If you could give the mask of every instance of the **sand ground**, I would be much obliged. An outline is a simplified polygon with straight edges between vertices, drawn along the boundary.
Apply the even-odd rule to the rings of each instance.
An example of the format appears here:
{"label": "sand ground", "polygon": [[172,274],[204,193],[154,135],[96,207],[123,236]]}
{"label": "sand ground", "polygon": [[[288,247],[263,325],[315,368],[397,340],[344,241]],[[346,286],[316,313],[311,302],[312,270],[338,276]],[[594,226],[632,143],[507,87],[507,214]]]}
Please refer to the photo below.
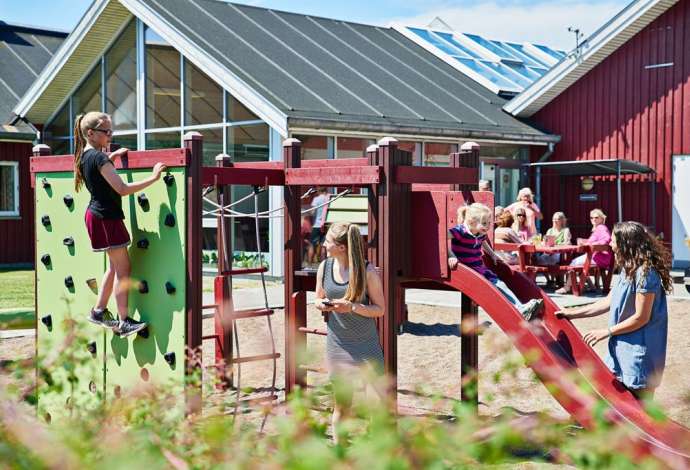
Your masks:
{"label": "sand ground", "polygon": [[[409,305],[409,323],[399,338],[399,353],[398,400],[400,413],[415,415],[445,415],[451,412],[453,402],[460,397],[460,361],[459,308],[419,305]],[[567,419],[568,415],[524,363],[506,335],[495,325],[488,328],[479,338],[480,384],[479,389],[480,413],[489,416],[501,414],[507,409],[523,414],[545,412],[557,418]],[[685,360],[690,354],[690,300],[669,300],[669,329],[667,365],[662,384],[656,395],[657,402],[670,417],[690,428],[690,371]],[[241,356],[269,353],[271,349],[266,318],[238,320]],[[251,396],[261,396],[271,384],[272,366],[271,360],[243,365],[241,386],[258,389]],[[0,364],[21,359],[32,359],[35,346],[33,337],[0,339]],[[276,351],[284,352],[284,331],[283,310],[277,310],[272,319]],[[308,347],[315,366],[324,358],[325,337],[308,334]],[[607,318],[603,316],[595,318],[576,320],[575,325],[582,332],[606,326]],[[321,329],[325,327],[320,313],[311,306],[308,310],[308,326]],[[208,401],[209,405],[233,400],[234,392],[212,393]],[[282,358],[277,361],[277,387],[282,390],[284,385],[284,363]],[[207,341],[204,345],[204,361],[210,365],[213,360],[213,342]],[[504,368],[507,360],[518,365],[512,374],[503,374],[496,381],[496,373]],[[322,384],[328,379],[324,374],[309,372],[309,384]],[[204,335],[213,332],[212,318],[204,321]],[[606,350],[606,342],[602,342],[595,348],[602,357]],[[480,321],[490,319],[480,311]]]}

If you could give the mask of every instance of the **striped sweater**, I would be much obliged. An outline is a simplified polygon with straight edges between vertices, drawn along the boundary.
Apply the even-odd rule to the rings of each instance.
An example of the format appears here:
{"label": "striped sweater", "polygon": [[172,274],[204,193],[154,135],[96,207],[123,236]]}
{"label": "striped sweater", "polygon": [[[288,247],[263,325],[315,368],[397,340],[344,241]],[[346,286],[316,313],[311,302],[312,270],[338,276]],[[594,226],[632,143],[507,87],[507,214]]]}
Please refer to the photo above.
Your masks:
{"label": "striped sweater", "polygon": [[482,247],[483,243],[486,239],[486,235],[482,235],[478,236],[472,235],[464,224],[459,224],[449,230],[451,242],[451,249],[454,255],[460,262],[476,271],[492,282],[498,279],[496,274],[486,267],[482,259]]}

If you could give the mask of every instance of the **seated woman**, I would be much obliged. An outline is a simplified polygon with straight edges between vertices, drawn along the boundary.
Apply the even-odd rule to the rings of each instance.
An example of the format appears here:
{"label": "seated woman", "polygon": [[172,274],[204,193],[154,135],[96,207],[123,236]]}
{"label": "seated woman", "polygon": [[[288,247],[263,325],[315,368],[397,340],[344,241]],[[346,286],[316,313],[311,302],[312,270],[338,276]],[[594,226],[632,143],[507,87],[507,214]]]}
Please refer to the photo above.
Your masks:
{"label": "seated woman", "polygon": [[522,242],[528,242],[535,234],[529,226],[527,222],[527,217],[526,210],[520,207],[513,212],[515,220],[512,227],[514,231],[518,235]]}
{"label": "seated woman", "polygon": [[[545,241],[552,240],[554,246],[563,245],[570,245],[571,241],[571,234],[569,229],[566,225],[566,218],[564,212],[557,212],[553,214],[552,221],[552,227],[548,229],[545,237]],[[560,261],[561,257],[559,253],[552,254],[542,253],[537,258],[537,263],[541,265],[550,266],[557,265]]]}
{"label": "seated woman", "polygon": [[[494,237],[495,243],[514,243],[519,244],[523,242],[523,241],[520,237],[512,228],[514,221],[512,214],[506,210],[496,218],[496,227],[494,233]],[[510,265],[518,264],[518,257],[514,252],[495,250],[496,254],[505,262]]]}
{"label": "seated woman", "polygon": [[[590,220],[593,226],[591,235],[587,240],[578,239],[578,245],[608,245],[611,241],[611,235],[609,229],[605,226],[606,216],[601,209],[593,209],[590,213]],[[611,253],[607,252],[596,252],[592,258],[592,262],[601,267],[608,267],[611,260]],[[587,258],[587,254],[583,254],[576,258],[571,262],[570,266],[583,266]],[[555,292],[559,294],[566,294],[572,291],[571,279],[568,279],[566,285]]]}
{"label": "seated woman", "polygon": [[518,193],[517,201],[506,208],[506,210],[510,211],[517,220],[518,210],[522,209],[525,213],[525,223],[527,227],[528,236],[527,239],[528,240],[538,233],[536,227],[536,221],[544,218],[539,208],[534,201],[534,197],[530,188],[526,187],[521,189]]}

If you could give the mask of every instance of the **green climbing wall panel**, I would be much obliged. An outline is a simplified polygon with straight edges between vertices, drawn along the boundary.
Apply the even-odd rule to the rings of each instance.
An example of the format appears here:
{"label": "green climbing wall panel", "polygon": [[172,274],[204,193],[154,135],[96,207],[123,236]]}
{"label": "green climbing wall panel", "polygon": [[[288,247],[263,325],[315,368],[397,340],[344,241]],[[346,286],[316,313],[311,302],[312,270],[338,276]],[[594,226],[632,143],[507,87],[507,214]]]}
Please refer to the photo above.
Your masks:
{"label": "green climbing wall panel", "polygon": [[[170,168],[174,182],[168,186],[162,179],[144,190],[148,203],[139,203],[138,194],[123,198],[125,221],[133,241],[129,248],[132,271],[132,282],[129,298],[129,312],[132,317],[149,323],[148,335],[122,338],[85,320],[96,300],[97,292],[107,265],[106,254],[92,252],[84,222],[84,214],[90,196],[86,190],[74,193],[72,172],[36,173],[37,333],[37,349],[39,361],[38,415],[50,420],[65,415],[75,406],[96,407],[104,397],[109,400],[143,383],[173,384],[182,388],[184,377],[185,353],[185,304],[186,270],[185,241],[186,225],[185,168]],[[139,180],[150,176],[150,170],[120,170],[120,175],[128,182]],[[117,309],[113,295],[108,308],[116,315]],[[57,361],[52,359],[63,350],[70,354]],[[67,194],[73,199],[69,207],[63,200]],[[68,236],[74,241],[69,247],[63,243]],[[144,239],[149,243],[145,248],[137,244]],[[65,280],[70,275],[73,285],[69,288]],[[149,292],[140,292],[143,280]],[[40,259],[47,254],[51,260],[45,263]],[[44,216],[48,216],[50,223],[44,224]],[[44,178],[50,185],[44,188]]]}

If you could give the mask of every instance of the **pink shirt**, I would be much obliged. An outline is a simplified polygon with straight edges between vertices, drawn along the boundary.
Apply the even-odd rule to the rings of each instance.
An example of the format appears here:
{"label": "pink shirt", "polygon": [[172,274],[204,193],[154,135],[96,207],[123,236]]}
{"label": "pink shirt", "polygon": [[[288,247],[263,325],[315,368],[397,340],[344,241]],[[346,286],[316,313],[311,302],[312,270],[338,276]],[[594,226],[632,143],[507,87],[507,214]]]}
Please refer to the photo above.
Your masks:
{"label": "pink shirt", "polygon": [[[592,245],[608,245],[611,241],[611,235],[609,230],[605,224],[598,224],[593,230],[587,241],[587,244]],[[599,267],[607,267],[611,260],[611,252],[596,252],[592,259]]]}
{"label": "pink shirt", "polygon": [[510,211],[514,218],[517,219],[516,214],[516,210],[519,208],[524,208],[526,215],[526,223],[528,230],[528,239],[535,235],[537,233],[536,224],[536,214],[541,212],[537,205],[533,203],[531,206],[527,206],[521,201],[517,201],[506,208],[506,210]]}

